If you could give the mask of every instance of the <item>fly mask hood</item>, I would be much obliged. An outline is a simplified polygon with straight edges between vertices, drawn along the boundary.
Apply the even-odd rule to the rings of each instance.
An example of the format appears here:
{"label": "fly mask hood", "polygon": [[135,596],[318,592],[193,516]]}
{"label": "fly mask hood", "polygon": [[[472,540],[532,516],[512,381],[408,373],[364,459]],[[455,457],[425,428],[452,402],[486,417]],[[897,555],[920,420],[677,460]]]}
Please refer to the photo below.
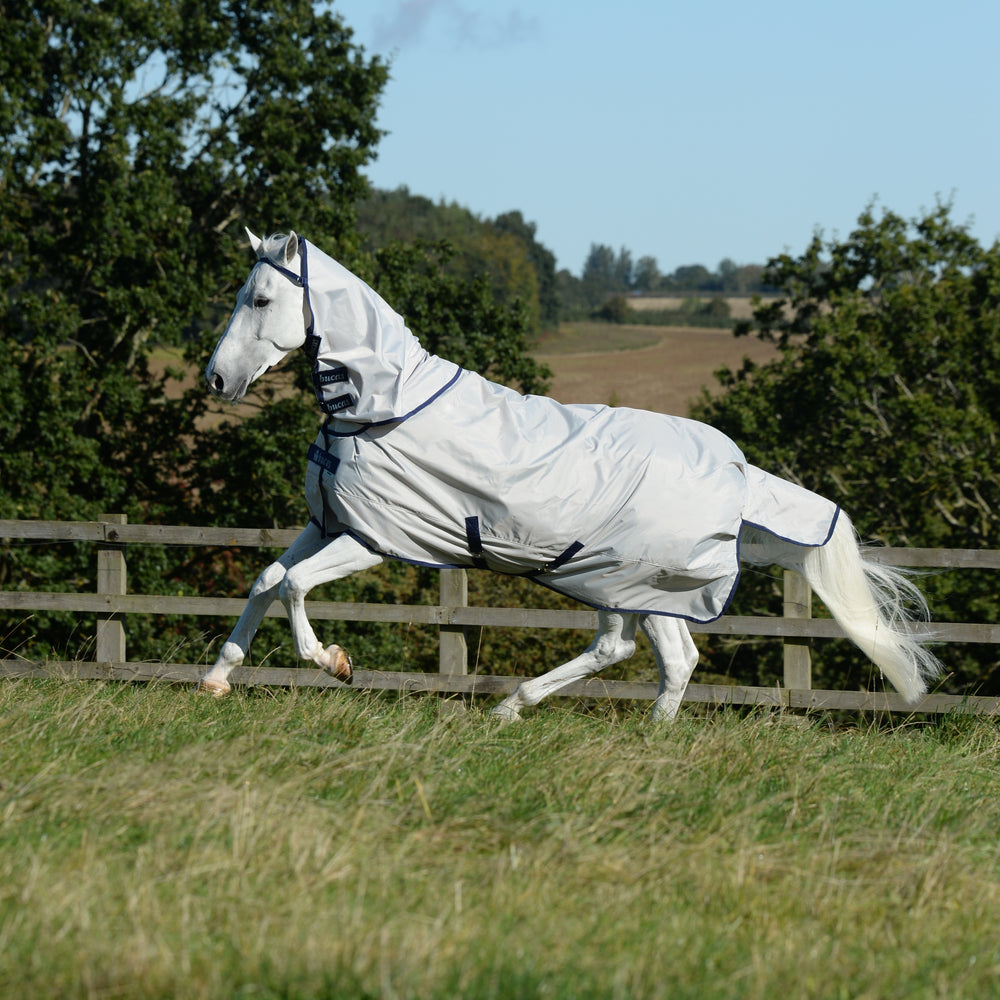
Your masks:
{"label": "fly mask hood", "polygon": [[301,242],[294,232],[283,238],[271,238],[266,243],[247,231],[251,244],[259,259],[238,295],[234,311],[206,369],[205,377],[211,391],[220,398],[234,403],[243,397],[251,383],[305,342],[307,315],[299,252]]}
{"label": "fly mask hood", "polygon": [[333,433],[352,434],[371,426],[401,421],[427,404],[456,380],[462,369],[427,352],[406,325],[404,320],[367,284],[307,240],[300,240],[301,274],[305,285],[307,311],[311,317],[304,348],[314,364],[313,382],[320,408],[331,418]]}

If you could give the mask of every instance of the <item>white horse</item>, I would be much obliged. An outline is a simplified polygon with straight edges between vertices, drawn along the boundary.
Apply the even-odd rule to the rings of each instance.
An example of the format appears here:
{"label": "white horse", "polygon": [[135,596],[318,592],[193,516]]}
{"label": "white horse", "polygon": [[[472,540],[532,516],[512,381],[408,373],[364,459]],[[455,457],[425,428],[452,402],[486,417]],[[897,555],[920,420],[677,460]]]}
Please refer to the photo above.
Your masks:
{"label": "white horse", "polygon": [[749,465],[733,442],[703,424],[675,417],[604,406],[565,406],[545,397],[523,396],[425,352],[396,313],[361,280],[294,233],[261,240],[246,231],[258,259],[239,295],[231,319],[206,368],[207,385],[219,399],[238,401],[252,382],[299,347],[312,359],[317,400],[328,418],[308,454],[306,488],[311,521],[288,550],[258,577],[240,620],[199,688],[224,695],[269,605],[278,597],[287,609],[296,654],[350,684],[352,661],[338,645],[322,646],[306,617],[304,599],[313,587],[395,558],[432,566],[472,566],[525,575],[599,609],[599,631],[585,653],[542,676],[524,682],[492,712],[509,721],[557,690],[632,655],[639,627],[654,647],[660,681],[652,717],[671,720],[678,709],[699,656],[686,623],[712,621],[726,610],[739,577],[739,562],[779,566],[802,574],[844,630],[910,703],[918,700],[941,667],[912,626],[909,608],[927,614],[921,595],[900,573],[866,559],[849,518],[831,502]]}

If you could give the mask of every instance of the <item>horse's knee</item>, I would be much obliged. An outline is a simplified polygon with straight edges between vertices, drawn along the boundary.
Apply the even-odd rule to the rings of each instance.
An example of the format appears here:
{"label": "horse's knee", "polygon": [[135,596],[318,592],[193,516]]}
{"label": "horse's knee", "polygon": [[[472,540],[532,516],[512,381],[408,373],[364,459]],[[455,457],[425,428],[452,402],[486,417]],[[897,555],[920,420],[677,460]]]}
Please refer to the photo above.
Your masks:
{"label": "horse's knee", "polygon": [[633,640],[628,640],[620,639],[616,644],[616,646],[611,663],[616,663],[628,659],[634,654],[636,647],[636,642]]}
{"label": "horse's knee", "polygon": [[280,586],[286,575],[286,567],[279,562],[274,562],[261,572],[250,591],[250,598],[257,598],[273,592]]}
{"label": "horse's knee", "polygon": [[294,567],[284,572],[279,584],[278,591],[279,599],[286,604],[290,601],[303,598],[308,590],[302,584]]}
{"label": "horse's knee", "polygon": [[619,635],[613,634],[605,634],[597,636],[590,650],[603,667],[622,661],[631,657],[634,653],[636,645],[634,640],[626,639]]}

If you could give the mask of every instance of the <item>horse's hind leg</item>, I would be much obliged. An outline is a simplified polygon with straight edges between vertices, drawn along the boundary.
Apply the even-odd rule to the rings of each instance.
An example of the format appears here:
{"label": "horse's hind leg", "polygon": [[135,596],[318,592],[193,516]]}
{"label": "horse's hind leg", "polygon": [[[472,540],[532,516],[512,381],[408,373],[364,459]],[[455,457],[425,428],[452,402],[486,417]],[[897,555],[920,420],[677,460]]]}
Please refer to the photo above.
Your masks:
{"label": "horse's hind leg", "polygon": [[676,716],[691,676],[699,660],[699,653],[691,637],[686,623],[680,619],[656,615],[645,615],[640,623],[653,648],[658,668],[660,681],[658,694],[652,709],[651,718],[656,721],[670,721]]}
{"label": "horse's hind leg", "polygon": [[612,664],[626,659],[632,655],[635,649],[636,615],[607,612],[601,612],[599,616],[599,630],[592,643],[583,654],[539,677],[521,683],[513,693],[493,709],[491,714],[508,721],[518,720],[522,708],[536,705],[544,698],[574,681],[582,679]]}
{"label": "horse's hind leg", "polygon": [[246,605],[232,633],[222,648],[214,665],[198,684],[199,689],[217,695],[227,694],[230,689],[228,678],[233,669],[242,664],[254,635],[270,605],[278,596],[279,588],[288,570],[293,566],[316,553],[329,543],[314,523],[310,523],[283,554],[260,574],[251,591]]}

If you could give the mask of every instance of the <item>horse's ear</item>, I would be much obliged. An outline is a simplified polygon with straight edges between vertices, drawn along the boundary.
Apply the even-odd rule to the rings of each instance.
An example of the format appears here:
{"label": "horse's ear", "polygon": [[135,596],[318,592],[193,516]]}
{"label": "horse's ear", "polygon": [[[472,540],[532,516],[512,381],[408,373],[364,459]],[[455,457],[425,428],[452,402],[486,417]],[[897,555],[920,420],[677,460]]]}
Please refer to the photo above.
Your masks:
{"label": "horse's ear", "polygon": [[245,231],[251,245],[251,247],[257,256],[260,257],[262,252],[262,240],[253,234],[249,229],[245,227]]}
{"label": "horse's ear", "polygon": [[293,262],[299,251],[299,239],[294,231],[290,231],[284,246],[284,251],[285,265],[288,266]]}

